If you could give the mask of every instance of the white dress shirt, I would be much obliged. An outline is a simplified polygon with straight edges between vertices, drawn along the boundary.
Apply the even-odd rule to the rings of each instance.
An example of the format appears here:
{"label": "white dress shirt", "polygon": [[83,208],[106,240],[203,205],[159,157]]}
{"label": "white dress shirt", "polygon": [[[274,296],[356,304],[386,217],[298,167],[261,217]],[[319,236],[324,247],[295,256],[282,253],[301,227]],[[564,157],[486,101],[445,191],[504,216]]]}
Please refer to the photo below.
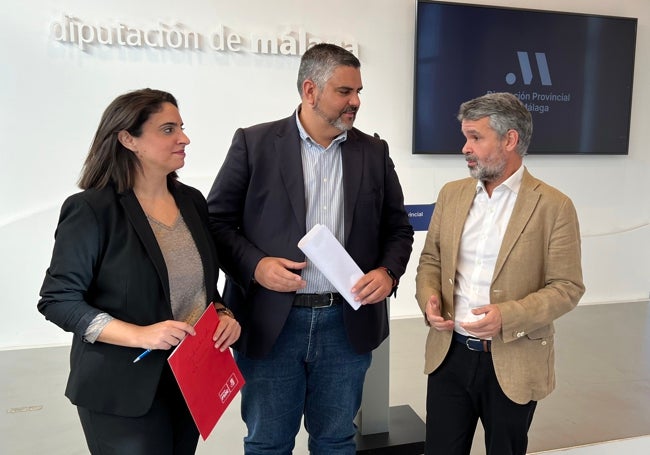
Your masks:
{"label": "white dress shirt", "polygon": [[523,164],[516,172],[493,190],[491,198],[488,194],[482,181],[477,181],[476,194],[465,223],[460,244],[454,291],[455,313],[455,331],[464,335],[471,335],[461,327],[459,323],[479,321],[484,315],[474,315],[470,310],[490,304],[490,289],[496,262],[505,232],[511,216],[521,184],[524,168]]}

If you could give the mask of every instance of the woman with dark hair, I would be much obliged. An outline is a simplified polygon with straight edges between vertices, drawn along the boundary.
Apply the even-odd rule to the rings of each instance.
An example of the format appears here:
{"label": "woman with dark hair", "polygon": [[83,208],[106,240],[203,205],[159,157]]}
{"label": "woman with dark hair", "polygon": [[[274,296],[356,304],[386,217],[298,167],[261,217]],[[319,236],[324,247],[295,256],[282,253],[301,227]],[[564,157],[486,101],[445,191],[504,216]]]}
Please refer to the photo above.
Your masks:
{"label": "woman with dark hair", "polygon": [[[215,349],[225,350],[240,337],[240,325],[222,302],[217,290],[218,264],[214,247],[207,225],[207,207],[203,195],[197,190],[178,182],[176,171],[184,165],[185,148],[190,142],[184,131],[176,100],[171,94],[159,90],[143,89],[121,95],[108,106],[101,119],[83,168],[79,184],[83,191],[68,198],[63,204],[55,236],[53,255],[41,289],[38,309],[49,320],[73,334],[66,396],[76,405],[90,451],[94,454],[186,454],[195,452],[199,434],[167,362],[169,351],[187,336],[195,334],[193,325],[209,303],[216,306],[220,321],[213,337]],[[144,350],[152,350],[149,354],[133,362]]]}

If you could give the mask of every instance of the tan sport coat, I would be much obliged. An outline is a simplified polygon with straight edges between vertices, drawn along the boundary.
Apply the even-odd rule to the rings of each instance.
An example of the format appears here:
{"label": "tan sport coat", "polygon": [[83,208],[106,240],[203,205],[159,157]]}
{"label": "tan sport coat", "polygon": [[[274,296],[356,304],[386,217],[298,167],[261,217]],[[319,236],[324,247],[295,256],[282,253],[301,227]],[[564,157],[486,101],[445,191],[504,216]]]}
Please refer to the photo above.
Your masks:
{"label": "tan sport coat", "polygon": [[[492,357],[497,378],[504,393],[514,402],[522,404],[546,397],[555,388],[553,321],[576,306],[585,290],[582,277],[579,225],[575,209],[570,199],[556,189],[535,178],[525,169],[520,190],[497,258],[490,291],[491,304],[498,304],[502,318],[502,331],[492,340]],[[476,192],[476,180],[471,177],[446,184],[440,191],[418,266],[416,280],[416,298],[423,313],[429,297],[435,294],[442,304],[442,315],[454,315],[454,286],[460,242],[464,224]],[[452,331],[440,332],[430,327],[426,343],[425,358],[425,373],[429,374],[439,367],[447,354],[452,338]]]}

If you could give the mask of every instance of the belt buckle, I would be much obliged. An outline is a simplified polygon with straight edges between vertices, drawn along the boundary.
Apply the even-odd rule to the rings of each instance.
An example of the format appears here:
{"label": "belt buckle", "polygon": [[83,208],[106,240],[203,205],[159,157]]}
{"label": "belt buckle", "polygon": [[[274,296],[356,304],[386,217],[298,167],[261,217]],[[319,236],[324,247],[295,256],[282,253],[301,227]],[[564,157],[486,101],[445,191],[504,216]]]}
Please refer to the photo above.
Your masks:
{"label": "belt buckle", "polygon": [[[476,338],[468,337],[465,342],[466,346],[469,350],[483,352],[484,350],[483,345],[481,340]],[[470,346],[470,342],[477,343],[481,345],[480,349],[473,348],[475,347]]]}
{"label": "belt buckle", "polygon": [[329,304],[325,305],[314,306],[313,308],[327,308],[332,306],[334,301],[334,293],[330,292],[326,294],[329,294]]}

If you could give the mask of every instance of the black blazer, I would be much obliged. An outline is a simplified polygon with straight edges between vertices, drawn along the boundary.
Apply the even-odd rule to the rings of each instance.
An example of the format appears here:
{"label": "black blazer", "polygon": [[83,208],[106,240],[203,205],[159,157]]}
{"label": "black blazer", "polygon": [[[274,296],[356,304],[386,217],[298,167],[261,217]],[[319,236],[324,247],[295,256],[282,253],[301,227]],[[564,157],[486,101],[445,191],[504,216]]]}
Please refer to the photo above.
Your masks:
{"label": "black blazer", "polygon": [[[38,309],[50,320],[65,330],[74,333],[70,357],[70,372],[65,395],[76,405],[100,412],[130,417],[142,416],[150,409],[165,362],[171,351],[155,350],[140,362],[133,364],[133,360],[143,350],[97,342],[93,344],[83,342],[82,337],[92,319],[100,312],[105,312],[120,320],[139,325],[147,325],[174,318],[171,309],[168,275],[162,253],[147,219],[133,192],[119,193],[111,185],[101,190],[90,189],[69,197],[63,204],[55,236],[53,255],[41,289]],[[216,289],[218,267],[214,245],[207,227],[207,208],[204,197],[195,189],[171,180],[169,186],[178,207],[193,237],[202,261],[208,303],[221,299]]]}
{"label": "black blazer", "polygon": [[[251,358],[260,358],[268,353],[278,336],[291,309],[294,293],[278,293],[259,286],[253,280],[256,264],[265,256],[283,257],[300,262],[306,258],[296,244],[306,232],[306,208],[299,132],[295,114],[282,120],[237,130],[226,158],[208,196],[210,225],[227,278],[224,290],[224,301],[234,312],[242,327],[242,334],[234,347]],[[404,208],[402,190],[389,155],[387,143],[352,128],[342,146],[345,247],[364,273],[383,265],[400,277],[404,272],[412,249],[413,231]],[[363,306],[357,312],[345,304],[344,319],[350,342],[357,352],[367,352],[377,347],[388,334],[388,319],[386,302]]]}

